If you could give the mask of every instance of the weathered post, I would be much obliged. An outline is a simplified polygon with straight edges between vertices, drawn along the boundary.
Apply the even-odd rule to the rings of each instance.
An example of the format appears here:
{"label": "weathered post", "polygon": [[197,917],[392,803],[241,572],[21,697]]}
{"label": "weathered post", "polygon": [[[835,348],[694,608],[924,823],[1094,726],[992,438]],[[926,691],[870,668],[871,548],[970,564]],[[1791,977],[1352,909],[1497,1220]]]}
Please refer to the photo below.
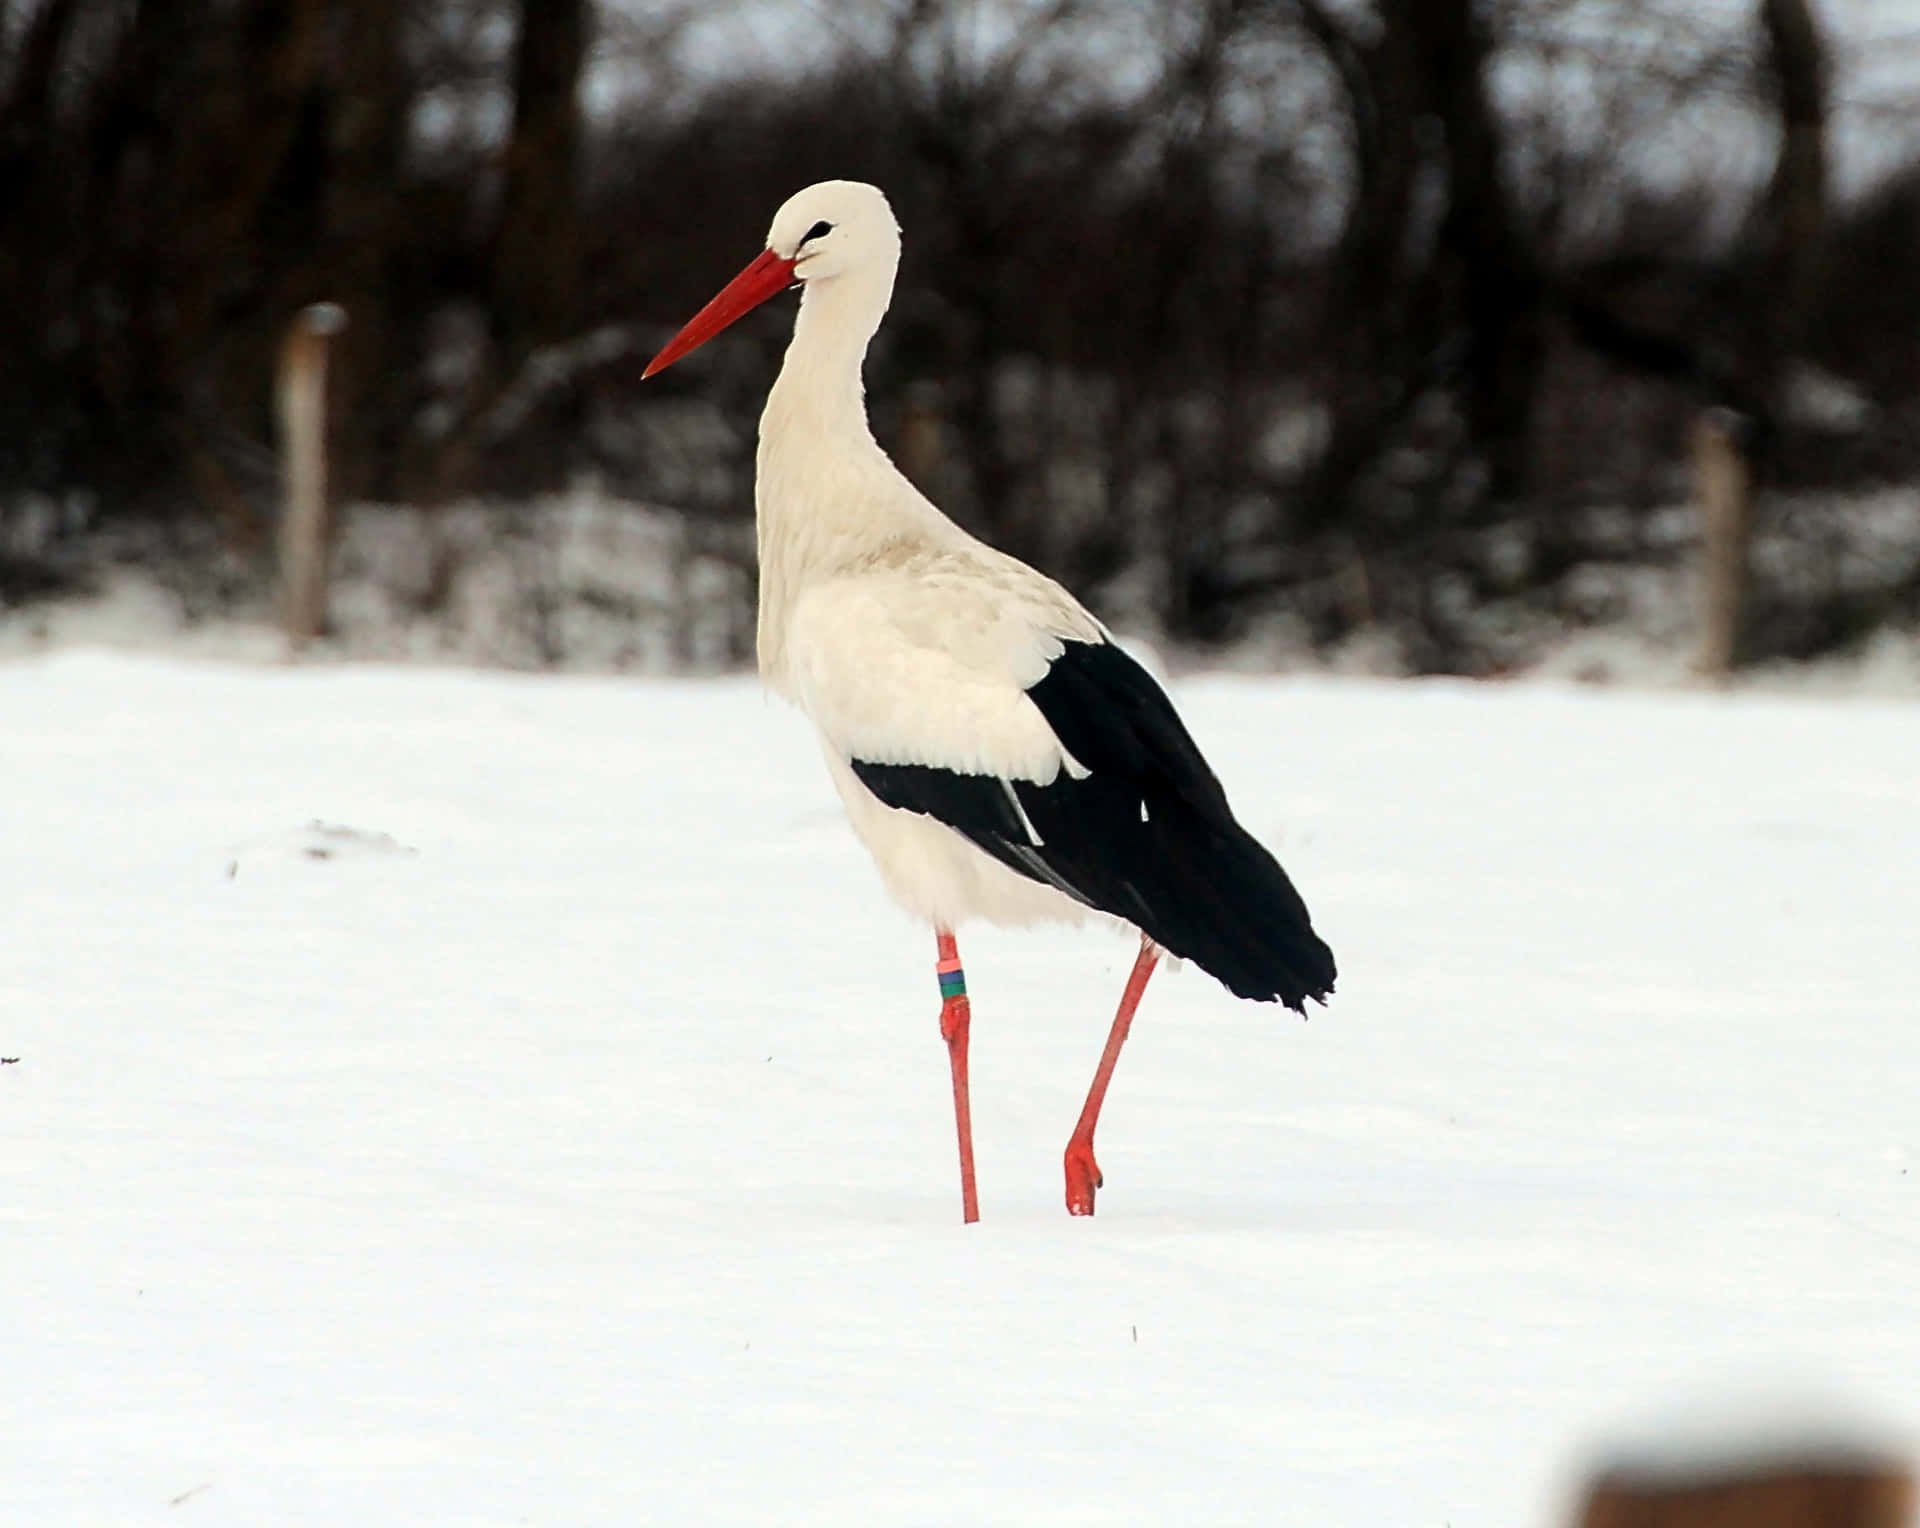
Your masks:
{"label": "weathered post", "polygon": [[283,470],[283,503],[279,541],[283,623],[291,646],[297,650],[321,634],[326,624],[328,559],[330,539],[327,460],[327,364],[330,341],[347,325],[345,310],[332,303],[315,303],[301,310],[290,324],[281,347],[276,392]]}
{"label": "weathered post", "polygon": [[1726,679],[1736,662],[1747,579],[1751,524],[1752,474],[1739,438],[1739,419],[1726,409],[1703,410],[1693,427],[1694,486],[1702,520],[1699,670],[1712,679]]}
{"label": "weathered post", "polygon": [[945,401],[940,383],[920,379],[908,385],[903,400],[894,455],[898,466],[914,485],[930,496],[939,495],[946,454]]}

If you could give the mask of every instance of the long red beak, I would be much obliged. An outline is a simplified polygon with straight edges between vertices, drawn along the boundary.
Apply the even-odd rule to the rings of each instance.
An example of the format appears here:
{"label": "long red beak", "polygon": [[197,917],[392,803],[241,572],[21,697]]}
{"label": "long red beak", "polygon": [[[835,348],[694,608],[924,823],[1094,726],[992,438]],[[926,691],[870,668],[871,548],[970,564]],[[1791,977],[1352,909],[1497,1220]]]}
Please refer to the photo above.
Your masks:
{"label": "long red beak", "polygon": [[650,377],[686,355],[756,307],[792,284],[796,261],[778,256],[770,249],[763,252],[722,289],[648,364],[642,379]]}

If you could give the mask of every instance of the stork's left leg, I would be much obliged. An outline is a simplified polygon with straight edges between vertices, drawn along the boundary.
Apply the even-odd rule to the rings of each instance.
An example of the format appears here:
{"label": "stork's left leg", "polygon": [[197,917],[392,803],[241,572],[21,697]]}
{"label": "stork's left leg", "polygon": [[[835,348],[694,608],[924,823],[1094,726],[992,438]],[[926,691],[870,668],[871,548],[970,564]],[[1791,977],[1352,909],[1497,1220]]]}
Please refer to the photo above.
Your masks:
{"label": "stork's left leg", "polygon": [[1125,989],[1085,1104],[1064,1155],[1066,1202],[1070,1215],[1090,1216],[1094,1213],[1095,1191],[1104,1184],[1093,1153],[1093,1135],[1117,1059],[1128,1034],[1135,1011],[1158,959],[1160,949],[1142,934],[1140,950]]}
{"label": "stork's left leg", "polygon": [[975,1223],[979,1218],[971,1131],[968,1077],[968,1045],[970,1029],[970,1007],[966,992],[964,975],[952,932],[940,928],[937,932],[938,959],[936,969],[942,995],[941,1032],[949,1051],[960,1165],[964,1223]]}

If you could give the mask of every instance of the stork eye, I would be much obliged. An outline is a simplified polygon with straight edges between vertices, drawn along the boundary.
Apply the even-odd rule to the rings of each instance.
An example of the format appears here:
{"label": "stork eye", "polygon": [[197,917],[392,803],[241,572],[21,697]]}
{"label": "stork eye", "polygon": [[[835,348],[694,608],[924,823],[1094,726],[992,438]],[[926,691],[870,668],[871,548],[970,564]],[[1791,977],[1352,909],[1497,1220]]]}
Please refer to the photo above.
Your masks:
{"label": "stork eye", "polygon": [[815,223],[806,234],[800,242],[802,246],[817,238],[823,237],[832,231],[833,225],[827,221],[823,220]]}

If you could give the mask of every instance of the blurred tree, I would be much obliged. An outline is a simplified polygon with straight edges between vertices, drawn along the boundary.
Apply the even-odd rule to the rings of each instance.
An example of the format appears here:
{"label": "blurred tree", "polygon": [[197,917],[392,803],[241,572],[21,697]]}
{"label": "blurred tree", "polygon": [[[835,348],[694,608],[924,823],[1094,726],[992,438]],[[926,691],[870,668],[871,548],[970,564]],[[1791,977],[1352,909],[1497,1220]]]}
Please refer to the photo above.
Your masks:
{"label": "blurred tree", "polygon": [[335,351],[333,433],[341,492],[363,494],[379,480],[380,464],[391,457],[404,433],[405,413],[413,401],[395,377],[395,357],[406,355],[405,315],[395,313],[397,244],[405,208],[403,173],[411,90],[403,53],[405,0],[337,0],[334,65],[325,94],[323,236],[317,245],[296,253],[296,289],[277,294],[269,321],[310,301],[334,301],[347,310],[351,321]]}
{"label": "blurred tree", "polygon": [[504,156],[502,193],[491,263],[491,312],[505,370],[515,370],[535,346],[567,336],[576,322],[580,255],[579,209],[581,124],[579,98],[582,64],[587,52],[588,0],[523,0],[512,68],[513,121]]}
{"label": "blurred tree", "polygon": [[[18,0],[0,39],[0,522],[29,497],[85,489],[117,517],[186,513],[248,540],[275,501],[268,386],[277,335],[304,304],[332,299],[353,315],[337,354],[336,477],[348,493],[433,500],[476,490],[525,495],[590,468],[615,488],[727,527],[749,512],[753,421],[784,332],[777,310],[640,391],[645,351],[751,251],[773,206],[807,180],[848,175],[886,185],[909,235],[895,307],[870,360],[876,430],[943,506],[994,540],[1186,639],[1228,638],[1278,602],[1319,642],[1383,621],[1427,667],[1493,663],[1458,613],[1520,585],[1550,604],[1559,575],[1597,552],[1578,510],[1671,501],[1691,413],[1702,401],[1741,410],[1779,438],[1777,399],[1803,353],[1872,380],[1885,425],[1836,471],[1920,472],[1898,420],[1920,372],[1888,339],[1916,308],[1911,177],[1855,211],[1835,207],[1826,170],[1827,52],[1809,0],[1754,0],[1744,27],[1613,0],[858,0],[773,27],[762,64],[719,55],[712,7],[676,0]],[[1729,109],[1778,132],[1770,173],[1658,182],[1651,125]],[[1488,570],[1493,527],[1519,549]],[[1879,275],[1849,282],[1839,252]]]}
{"label": "blurred tree", "polygon": [[1318,0],[1296,0],[1304,30],[1338,81],[1352,171],[1345,220],[1335,252],[1321,338],[1331,373],[1325,394],[1331,425],[1304,505],[1303,529],[1320,529],[1342,517],[1356,481],[1414,399],[1421,385],[1420,345],[1412,331],[1416,295],[1423,282],[1427,251],[1415,247],[1414,200],[1422,159],[1418,128],[1421,83],[1414,29],[1404,21],[1358,29]]}
{"label": "blurred tree", "polygon": [[1778,393],[1780,368],[1803,352],[1817,291],[1827,213],[1827,51],[1808,0],[1760,0],[1759,25],[1765,40],[1766,75],[1778,118],[1779,134],[1774,169],[1758,213],[1759,283],[1751,334],[1757,336],[1762,353],[1749,364],[1763,380],[1754,390],[1771,401]]}
{"label": "blurred tree", "polygon": [[1486,74],[1489,44],[1474,0],[1386,0],[1384,20],[1388,30],[1409,33],[1408,51],[1418,58],[1425,73],[1425,105],[1440,128],[1445,145],[1446,207],[1439,233],[1440,252],[1454,264],[1463,339],[1466,401],[1470,435],[1485,455],[1492,498],[1508,499],[1526,490],[1526,455],[1541,358],[1541,287],[1533,251],[1504,180],[1502,132],[1491,105]]}
{"label": "blurred tree", "polygon": [[[1486,65],[1491,45],[1482,11],[1469,0],[1382,0],[1375,15],[1358,19],[1313,0],[1294,0],[1301,24],[1341,85],[1355,174],[1327,318],[1340,332],[1352,336],[1334,383],[1332,432],[1313,493],[1316,521],[1340,517],[1356,478],[1378,453],[1404,410],[1436,379],[1440,345],[1457,354],[1470,437],[1485,461],[1493,501],[1525,492],[1531,416],[1543,349],[1539,265],[1505,178],[1503,134],[1489,97]],[[1430,234],[1415,223],[1422,195],[1440,208]]]}

